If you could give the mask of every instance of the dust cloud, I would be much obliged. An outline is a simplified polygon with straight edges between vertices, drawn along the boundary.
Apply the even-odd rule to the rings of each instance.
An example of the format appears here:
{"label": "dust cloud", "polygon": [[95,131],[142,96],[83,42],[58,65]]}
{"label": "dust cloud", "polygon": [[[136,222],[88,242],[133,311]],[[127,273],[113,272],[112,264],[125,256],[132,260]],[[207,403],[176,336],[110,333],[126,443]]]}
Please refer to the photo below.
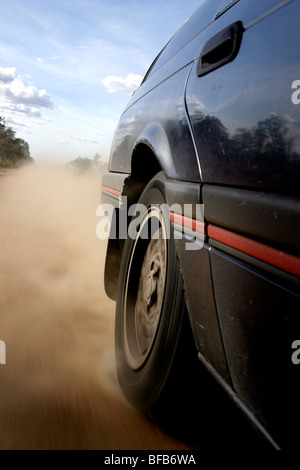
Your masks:
{"label": "dust cloud", "polygon": [[114,303],[106,297],[103,287],[103,277],[106,242],[96,237],[96,210],[100,202],[101,175],[75,175],[63,167],[34,165],[0,175],[0,339],[6,345],[6,364],[0,364],[0,450],[13,449],[81,449],[119,450],[128,449],[188,449],[185,445],[167,436],[127,405],[118,387],[114,361]]}

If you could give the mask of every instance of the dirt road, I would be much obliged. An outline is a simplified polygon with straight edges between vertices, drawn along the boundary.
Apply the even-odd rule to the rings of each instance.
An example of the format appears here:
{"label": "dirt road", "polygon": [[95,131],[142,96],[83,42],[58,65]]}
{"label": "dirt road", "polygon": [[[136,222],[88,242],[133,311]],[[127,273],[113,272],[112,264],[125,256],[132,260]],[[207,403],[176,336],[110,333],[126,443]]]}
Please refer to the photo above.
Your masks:
{"label": "dirt road", "polygon": [[0,176],[0,340],[6,344],[6,365],[0,365],[0,449],[102,449],[106,450],[145,449],[189,449],[187,445],[168,436],[129,407],[118,388],[114,365],[114,303],[107,298],[103,289],[103,266],[106,243],[96,237],[96,209],[100,201],[100,178],[92,176],[75,176],[63,168],[35,166]]}

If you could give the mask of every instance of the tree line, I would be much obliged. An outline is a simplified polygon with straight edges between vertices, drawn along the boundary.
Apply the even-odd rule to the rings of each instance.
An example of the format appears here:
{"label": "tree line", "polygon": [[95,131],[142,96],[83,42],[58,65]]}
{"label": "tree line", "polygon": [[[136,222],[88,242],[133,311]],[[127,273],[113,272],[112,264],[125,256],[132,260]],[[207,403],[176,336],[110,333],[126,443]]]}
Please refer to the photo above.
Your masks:
{"label": "tree line", "polygon": [[6,126],[5,118],[0,116],[0,166],[7,168],[15,168],[25,163],[33,163],[34,161],[30,154],[29,144],[25,140],[16,137],[16,132],[10,127]]}
{"label": "tree line", "polygon": [[96,153],[93,159],[85,157],[78,157],[70,162],[66,163],[66,166],[73,171],[78,174],[87,173],[102,173],[107,171],[107,162],[102,162],[101,160],[102,158],[99,153]]}

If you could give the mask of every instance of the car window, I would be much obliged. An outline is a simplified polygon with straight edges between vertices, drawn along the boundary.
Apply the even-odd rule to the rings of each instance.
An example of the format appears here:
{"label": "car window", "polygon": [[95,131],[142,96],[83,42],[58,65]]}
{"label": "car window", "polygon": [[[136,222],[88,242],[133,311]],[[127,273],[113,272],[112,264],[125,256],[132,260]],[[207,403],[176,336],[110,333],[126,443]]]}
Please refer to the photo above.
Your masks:
{"label": "car window", "polygon": [[173,56],[183,47],[196,36],[215,18],[217,11],[220,11],[219,6],[222,2],[222,0],[203,0],[196,11],[179,29],[163,49],[153,62],[145,76],[144,81]]}

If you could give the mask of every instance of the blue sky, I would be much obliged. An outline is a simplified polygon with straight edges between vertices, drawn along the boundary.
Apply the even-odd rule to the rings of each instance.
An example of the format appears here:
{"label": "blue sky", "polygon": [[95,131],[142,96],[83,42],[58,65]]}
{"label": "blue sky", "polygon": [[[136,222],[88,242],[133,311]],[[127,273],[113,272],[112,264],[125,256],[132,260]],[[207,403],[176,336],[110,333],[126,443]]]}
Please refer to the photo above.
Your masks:
{"label": "blue sky", "polygon": [[120,115],[134,90],[158,53],[173,34],[199,5],[200,0],[141,0],[0,0],[0,115],[5,117],[6,123],[16,131],[18,137],[25,139],[29,143],[32,156],[37,161],[67,162],[79,156],[91,158],[98,152],[104,160],[108,159],[112,137]]}

